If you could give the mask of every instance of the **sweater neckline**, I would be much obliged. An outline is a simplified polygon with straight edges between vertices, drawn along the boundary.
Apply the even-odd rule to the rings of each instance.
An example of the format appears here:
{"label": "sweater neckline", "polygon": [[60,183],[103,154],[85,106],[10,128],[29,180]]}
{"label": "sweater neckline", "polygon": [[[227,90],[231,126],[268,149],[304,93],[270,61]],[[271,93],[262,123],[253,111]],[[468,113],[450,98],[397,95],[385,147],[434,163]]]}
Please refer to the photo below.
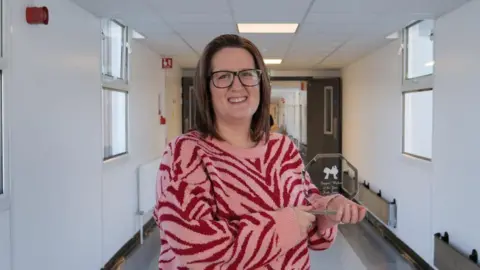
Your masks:
{"label": "sweater neckline", "polygon": [[256,146],[248,148],[244,148],[236,146],[233,145],[225,141],[222,141],[212,137],[209,137],[207,140],[218,147],[224,151],[233,155],[234,156],[240,156],[244,158],[259,158],[264,156],[268,144],[269,143],[264,141],[266,140],[261,140]]}

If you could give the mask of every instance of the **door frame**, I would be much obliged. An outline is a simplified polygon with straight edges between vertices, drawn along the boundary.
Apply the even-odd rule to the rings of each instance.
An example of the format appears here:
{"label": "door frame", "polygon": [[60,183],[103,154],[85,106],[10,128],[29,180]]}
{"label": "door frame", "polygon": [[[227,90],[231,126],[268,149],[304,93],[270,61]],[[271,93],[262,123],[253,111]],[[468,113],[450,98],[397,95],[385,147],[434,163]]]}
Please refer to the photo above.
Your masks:
{"label": "door frame", "polygon": [[[305,76],[272,76],[271,78],[270,76],[270,81],[307,81],[307,84],[311,81],[326,79],[339,79],[339,90],[340,88],[339,95],[340,102],[339,105],[339,120],[338,131],[340,135],[339,138],[339,152],[343,154],[343,135],[342,137],[343,131],[343,101],[342,103],[343,97],[343,84],[342,86],[343,81],[341,77],[339,76],[327,76],[323,77]],[[308,86],[307,88],[306,92],[307,90],[308,92]],[[307,137],[307,141],[308,143],[308,139]],[[308,148],[308,144],[307,142],[307,146]]]}

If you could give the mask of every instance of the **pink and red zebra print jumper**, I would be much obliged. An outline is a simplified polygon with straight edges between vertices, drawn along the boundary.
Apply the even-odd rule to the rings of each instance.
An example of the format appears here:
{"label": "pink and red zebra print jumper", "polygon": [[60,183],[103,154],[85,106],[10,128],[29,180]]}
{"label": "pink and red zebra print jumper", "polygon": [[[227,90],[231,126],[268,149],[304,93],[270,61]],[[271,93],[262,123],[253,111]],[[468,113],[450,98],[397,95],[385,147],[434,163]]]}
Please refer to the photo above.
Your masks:
{"label": "pink and red zebra print jumper", "polygon": [[[337,226],[320,230],[316,225],[311,229],[308,236],[302,236],[293,211],[290,207],[305,204],[301,175],[303,165],[300,155],[292,141],[280,134],[272,133],[268,142],[251,149],[241,149],[214,139],[202,139],[197,131],[192,131],[177,138],[168,144],[159,170],[157,182],[157,202],[154,213],[154,217],[159,227],[162,248],[159,260],[159,270],[194,269],[261,269],[290,270],[311,269],[308,249],[323,250],[330,247],[337,235]],[[313,193],[319,193],[318,189],[309,181],[309,187]],[[325,201],[329,200],[331,196],[325,196]]]}

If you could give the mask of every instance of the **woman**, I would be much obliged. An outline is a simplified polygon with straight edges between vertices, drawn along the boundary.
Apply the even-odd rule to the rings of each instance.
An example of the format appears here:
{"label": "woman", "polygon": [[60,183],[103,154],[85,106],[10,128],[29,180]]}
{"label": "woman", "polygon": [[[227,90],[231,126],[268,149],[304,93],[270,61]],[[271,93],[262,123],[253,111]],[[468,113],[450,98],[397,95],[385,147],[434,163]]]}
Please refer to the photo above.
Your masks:
{"label": "woman", "polygon": [[[329,248],[334,241],[339,223],[356,223],[363,219],[366,210],[340,195],[322,196],[307,176],[308,186],[302,185],[301,174],[303,163],[295,145],[284,135],[269,132],[270,85],[262,57],[257,47],[248,40],[235,35],[223,35],[216,38],[207,45],[197,67],[194,84],[198,111],[197,129],[180,136],[168,144],[159,170],[157,186],[157,201],[154,216],[159,227],[162,249],[159,260],[159,269],[310,269],[308,248],[322,250]],[[313,209],[337,211],[335,216],[315,216],[309,213]],[[306,190],[312,194],[305,198]]]}

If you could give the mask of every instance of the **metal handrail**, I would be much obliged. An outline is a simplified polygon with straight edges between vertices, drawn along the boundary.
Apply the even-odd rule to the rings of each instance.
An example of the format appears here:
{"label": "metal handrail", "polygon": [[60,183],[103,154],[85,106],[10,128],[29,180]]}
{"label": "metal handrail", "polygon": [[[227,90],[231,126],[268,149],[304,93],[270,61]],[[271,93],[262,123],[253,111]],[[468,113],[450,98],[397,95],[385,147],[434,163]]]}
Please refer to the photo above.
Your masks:
{"label": "metal handrail", "polygon": [[315,163],[320,159],[331,158],[340,158],[347,163],[348,166],[353,170],[354,174],[353,178],[352,178],[355,184],[354,185],[355,190],[351,193],[346,189],[344,188],[343,173],[341,173],[342,181],[342,188],[341,186],[342,191],[346,193],[348,195],[349,199],[353,199],[354,198],[358,195],[360,186],[358,179],[358,171],[356,167],[351,163],[340,153],[320,153],[322,154],[317,154],[314,158],[307,163],[302,171],[302,180],[304,184],[306,181],[305,177],[305,173],[307,172],[309,167]]}

